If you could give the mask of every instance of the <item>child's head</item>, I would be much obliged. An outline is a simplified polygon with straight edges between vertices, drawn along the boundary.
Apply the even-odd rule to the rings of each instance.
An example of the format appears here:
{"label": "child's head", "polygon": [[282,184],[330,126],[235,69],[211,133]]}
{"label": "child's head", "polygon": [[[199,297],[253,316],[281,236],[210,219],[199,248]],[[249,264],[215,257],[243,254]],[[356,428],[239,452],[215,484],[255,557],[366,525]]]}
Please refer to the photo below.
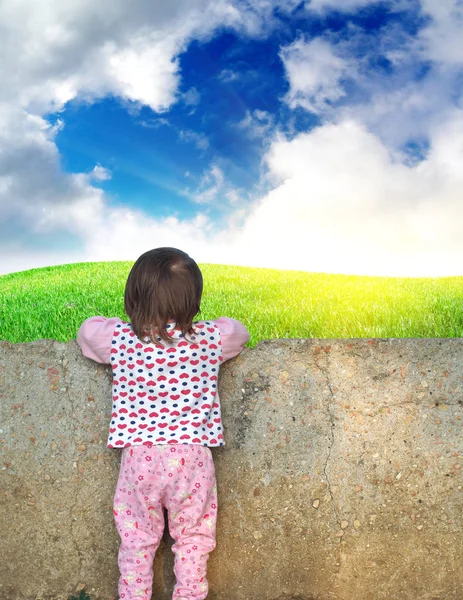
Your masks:
{"label": "child's head", "polygon": [[192,319],[199,312],[203,285],[202,274],[196,262],[185,253],[175,248],[164,247],[151,250],[140,256],[133,266],[128,277],[125,290],[124,305],[125,311],[130,318],[134,332],[140,338],[149,337],[153,342],[156,335],[166,341],[170,341],[166,328],[168,321],[174,321],[178,329],[185,335],[193,332]]}

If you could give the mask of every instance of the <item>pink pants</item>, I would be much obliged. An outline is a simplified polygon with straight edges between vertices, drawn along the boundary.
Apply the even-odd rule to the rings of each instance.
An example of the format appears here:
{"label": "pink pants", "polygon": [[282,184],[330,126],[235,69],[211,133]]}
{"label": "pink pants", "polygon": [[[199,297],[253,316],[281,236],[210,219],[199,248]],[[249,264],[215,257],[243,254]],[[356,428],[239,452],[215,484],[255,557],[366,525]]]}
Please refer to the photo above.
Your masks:
{"label": "pink pants", "polygon": [[155,445],[151,447],[142,445],[125,448],[122,452],[120,472],[114,500],[114,512],[116,525],[121,539],[119,554],[119,597],[124,600],[151,600],[154,556],[162,537],[164,526],[163,506],[167,508],[168,514],[169,531],[175,542],[172,548],[175,554],[174,570],[176,579],[172,600],[204,600],[208,592],[206,569],[208,555],[215,547],[217,500],[214,466],[210,448],[197,445]]}

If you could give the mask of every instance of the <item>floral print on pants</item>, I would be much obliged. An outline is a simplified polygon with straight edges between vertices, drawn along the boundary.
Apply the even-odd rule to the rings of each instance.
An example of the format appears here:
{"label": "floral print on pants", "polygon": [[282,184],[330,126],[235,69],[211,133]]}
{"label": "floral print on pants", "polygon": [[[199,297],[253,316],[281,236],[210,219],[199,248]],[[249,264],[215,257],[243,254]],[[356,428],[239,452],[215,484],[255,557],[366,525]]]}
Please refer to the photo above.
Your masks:
{"label": "floral print on pants", "polygon": [[125,448],[122,452],[120,472],[114,500],[114,516],[121,540],[118,562],[120,571],[119,596],[121,600],[151,600],[153,570],[153,560],[164,530],[163,506],[168,510],[169,531],[175,542],[172,547],[175,557],[174,568],[176,583],[173,594],[173,600],[205,600],[208,590],[206,567],[209,553],[215,548],[215,538],[217,507],[217,497],[214,466],[211,452],[208,447],[196,445],[139,445]]}

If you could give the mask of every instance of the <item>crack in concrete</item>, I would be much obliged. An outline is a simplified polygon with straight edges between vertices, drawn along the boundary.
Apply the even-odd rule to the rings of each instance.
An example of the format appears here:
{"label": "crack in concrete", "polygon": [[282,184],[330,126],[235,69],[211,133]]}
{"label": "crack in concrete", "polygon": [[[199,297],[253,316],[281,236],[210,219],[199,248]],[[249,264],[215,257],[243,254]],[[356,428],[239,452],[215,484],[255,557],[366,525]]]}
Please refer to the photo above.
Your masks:
{"label": "crack in concrete", "polygon": [[[69,510],[70,526],[70,536],[78,557],[78,569],[77,578],[80,582],[83,568],[83,560],[84,556],[78,542],[78,532],[75,531],[76,520],[74,520],[74,513],[78,504],[78,490],[76,487],[74,501]],[[69,368],[69,360],[67,357],[67,352],[68,348],[65,345],[60,354],[60,361],[63,372],[63,383],[65,388],[65,392],[63,392],[71,408],[71,413],[74,421],[75,416],[75,409],[73,396],[70,392],[71,386],[71,382]]]}
{"label": "crack in concrete", "polygon": [[[336,522],[340,530],[341,528],[341,520],[338,512],[335,498],[332,487],[331,479],[329,473],[329,465],[331,457],[331,452],[334,445],[335,437],[335,416],[333,410],[333,401],[335,397],[330,379],[329,366],[330,360],[328,354],[326,357],[327,367],[316,362],[317,366],[324,375],[326,379],[326,384],[330,392],[330,397],[327,405],[330,422],[330,436],[326,458],[323,468],[323,472],[326,480]],[[341,538],[338,539],[336,569],[334,572],[335,576],[339,575],[342,565]]]}
{"label": "crack in concrete", "polygon": [[328,490],[333,504],[333,508],[336,520],[340,526],[340,519],[337,510],[336,504],[333,493],[330,478],[328,474],[328,466],[331,456],[331,451],[334,444],[334,436],[335,424],[334,415],[332,411],[332,401],[334,398],[334,393],[332,389],[331,384],[327,377],[327,385],[330,392],[330,399],[328,403],[328,413],[330,420],[330,441],[328,445],[328,450],[326,459],[323,470],[328,486]]}

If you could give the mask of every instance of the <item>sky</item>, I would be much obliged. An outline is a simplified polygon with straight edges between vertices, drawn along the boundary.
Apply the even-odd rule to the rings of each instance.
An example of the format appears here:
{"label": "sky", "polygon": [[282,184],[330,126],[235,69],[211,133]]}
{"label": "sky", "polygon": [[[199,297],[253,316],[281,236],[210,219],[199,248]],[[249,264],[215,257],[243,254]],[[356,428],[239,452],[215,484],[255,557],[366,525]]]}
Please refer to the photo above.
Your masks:
{"label": "sky", "polygon": [[0,274],[56,264],[91,261],[135,260],[142,252],[160,246],[179,247],[201,263],[230,264],[333,273],[419,277],[463,275],[463,0],[131,0],[3,0],[0,10]]}

